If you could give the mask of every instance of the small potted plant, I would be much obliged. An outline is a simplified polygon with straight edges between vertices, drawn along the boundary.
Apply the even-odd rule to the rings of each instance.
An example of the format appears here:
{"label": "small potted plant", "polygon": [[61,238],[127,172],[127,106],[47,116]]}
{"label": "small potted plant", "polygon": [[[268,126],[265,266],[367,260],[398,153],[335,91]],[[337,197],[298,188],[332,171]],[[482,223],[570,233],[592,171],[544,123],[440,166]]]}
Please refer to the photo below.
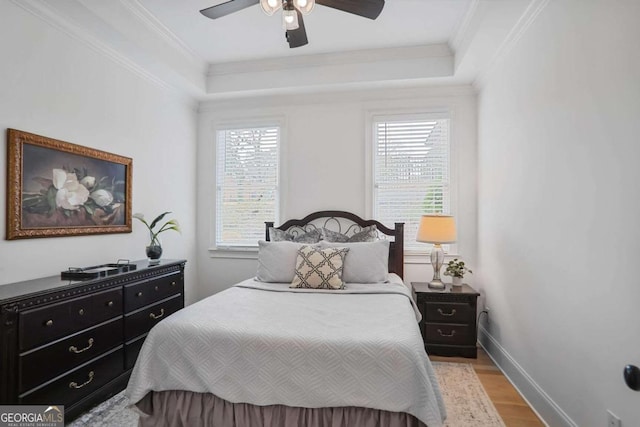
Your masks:
{"label": "small potted plant", "polygon": [[460,260],[456,259],[448,262],[444,275],[452,277],[452,286],[461,286],[463,277],[467,273],[472,273],[472,270],[468,269],[465,265],[464,261]]}
{"label": "small potted plant", "polygon": [[166,215],[172,212],[164,212],[157,217],[149,224],[142,213],[137,213],[132,216],[139,220],[148,228],[150,235],[150,243],[146,248],[146,253],[150,263],[158,263],[162,253],[162,247],[159,238],[159,234],[165,231],[172,230],[180,232],[180,227],[177,220],[173,219],[166,221],[156,232],[155,228]]}

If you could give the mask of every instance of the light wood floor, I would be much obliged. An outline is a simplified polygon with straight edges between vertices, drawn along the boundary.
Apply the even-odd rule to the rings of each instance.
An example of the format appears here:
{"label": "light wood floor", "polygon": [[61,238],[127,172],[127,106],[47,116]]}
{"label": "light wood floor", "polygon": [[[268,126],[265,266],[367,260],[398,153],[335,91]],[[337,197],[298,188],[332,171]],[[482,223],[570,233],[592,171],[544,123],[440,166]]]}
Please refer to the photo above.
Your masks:
{"label": "light wood floor", "polygon": [[432,356],[429,357],[433,361],[461,363],[471,363],[473,366],[484,387],[507,427],[522,427],[545,426],[542,422],[531,409],[507,379],[487,355],[485,351],[479,348],[477,359]]}

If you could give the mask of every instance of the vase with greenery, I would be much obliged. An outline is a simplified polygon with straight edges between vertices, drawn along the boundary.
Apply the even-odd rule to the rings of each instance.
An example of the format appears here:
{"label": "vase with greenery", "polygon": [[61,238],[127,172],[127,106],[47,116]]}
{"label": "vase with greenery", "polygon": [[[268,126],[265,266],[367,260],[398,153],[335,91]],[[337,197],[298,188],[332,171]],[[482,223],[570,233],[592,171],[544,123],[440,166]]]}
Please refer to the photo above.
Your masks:
{"label": "vase with greenery", "polygon": [[[146,249],[147,256],[150,262],[158,262],[162,254],[162,246],[158,236],[165,231],[172,230],[180,232],[180,227],[178,221],[174,219],[170,219],[160,226],[159,225],[160,223],[166,215],[170,214],[172,212],[164,212],[158,216],[149,224],[145,219],[143,214],[139,213],[134,214],[133,217],[139,220],[148,228],[150,235],[150,242]],[[159,229],[155,230],[159,226]]]}
{"label": "vase with greenery", "polygon": [[462,286],[462,280],[465,274],[468,273],[472,274],[472,270],[468,269],[463,261],[456,259],[448,262],[444,275],[452,277],[452,282],[454,286]]}

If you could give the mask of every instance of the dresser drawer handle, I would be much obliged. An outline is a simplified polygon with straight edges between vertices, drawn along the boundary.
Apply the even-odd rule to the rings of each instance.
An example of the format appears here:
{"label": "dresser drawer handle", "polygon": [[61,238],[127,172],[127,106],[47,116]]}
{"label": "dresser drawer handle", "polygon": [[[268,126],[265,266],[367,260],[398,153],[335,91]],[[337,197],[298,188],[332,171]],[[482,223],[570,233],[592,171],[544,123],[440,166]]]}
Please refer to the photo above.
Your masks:
{"label": "dresser drawer handle", "polygon": [[109,307],[112,307],[114,304],[114,302],[112,301],[110,301],[105,304]]}
{"label": "dresser drawer handle", "polygon": [[52,321],[54,320],[49,320],[45,322],[45,326],[50,327],[52,326],[54,322]]}
{"label": "dresser drawer handle", "polygon": [[155,287],[155,291],[159,291],[159,286],[156,285]]}
{"label": "dresser drawer handle", "polygon": [[79,389],[87,385],[93,381],[94,377],[95,376],[94,371],[90,371],[88,375],[88,380],[82,384],[79,385],[75,382],[73,382],[69,383],[69,388],[75,389]]}
{"label": "dresser drawer handle", "polygon": [[153,314],[155,313],[150,313],[150,318],[153,319],[159,319],[164,316],[165,313],[163,308],[162,308],[159,315]]}
{"label": "dresser drawer handle", "polygon": [[455,329],[450,332],[450,334],[447,334],[443,333],[441,329],[438,329],[437,332],[438,332],[440,336],[445,337],[452,337],[454,336],[456,331]]}
{"label": "dresser drawer handle", "polygon": [[437,309],[438,313],[442,316],[446,316],[449,317],[455,315],[456,311],[456,309],[453,309],[449,312],[451,313],[446,313],[440,308]]}
{"label": "dresser drawer handle", "polygon": [[176,286],[176,281],[172,281],[171,284],[171,286]]}
{"label": "dresser drawer handle", "polygon": [[78,354],[88,350],[93,346],[94,340],[95,339],[91,338],[88,341],[88,346],[78,350],[78,348],[74,346],[70,346],[69,348],[69,352],[75,353]]}
{"label": "dresser drawer handle", "polygon": [[135,295],[138,297],[141,297],[143,294],[143,292],[139,292]]}
{"label": "dresser drawer handle", "polygon": [[78,312],[78,314],[82,316],[82,315],[86,314],[85,313],[84,309],[81,308]]}

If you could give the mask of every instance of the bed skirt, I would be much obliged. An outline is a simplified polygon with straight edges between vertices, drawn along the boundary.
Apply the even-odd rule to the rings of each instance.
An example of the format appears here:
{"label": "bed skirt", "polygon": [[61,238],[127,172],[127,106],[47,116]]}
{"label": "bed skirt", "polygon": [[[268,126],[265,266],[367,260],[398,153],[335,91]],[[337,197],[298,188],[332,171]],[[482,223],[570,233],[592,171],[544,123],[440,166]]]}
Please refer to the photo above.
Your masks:
{"label": "bed skirt", "polygon": [[212,394],[183,391],[149,392],[136,406],[141,411],[139,427],[188,427],[204,426],[211,427],[374,427],[426,427],[426,425],[410,414],[358,407],[310,408],[291,407],[282,405],[259,406],[245,403],[231,403]]}

